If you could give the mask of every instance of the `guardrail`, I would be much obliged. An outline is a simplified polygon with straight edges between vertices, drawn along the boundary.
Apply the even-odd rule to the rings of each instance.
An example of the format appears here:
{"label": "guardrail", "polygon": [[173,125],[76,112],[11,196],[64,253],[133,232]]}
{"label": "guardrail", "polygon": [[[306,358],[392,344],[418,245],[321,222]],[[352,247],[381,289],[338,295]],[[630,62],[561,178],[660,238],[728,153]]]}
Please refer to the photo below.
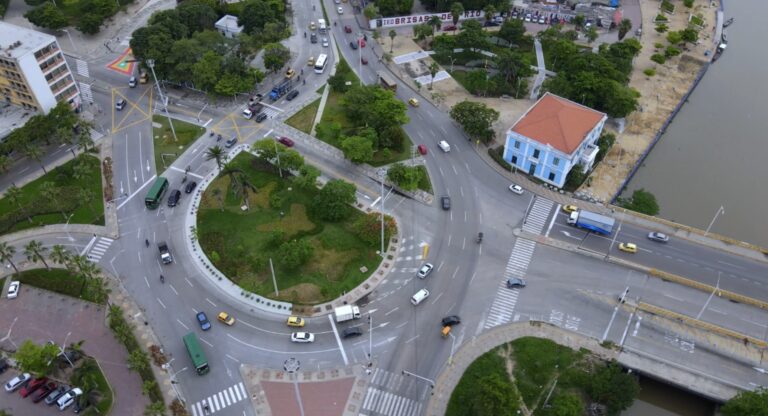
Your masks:
{"label": "guardrail", "polygon": [[670,273],[655,269],[651,269],[647,272],[651,275],[658,277],[664,280],[670,281],[704,291],[709,293],[714,292],[718,297],[722,297],[736,302],[758,307],[762,309],[768,310],[768,302],[763,301],[726,290],[721,289],[704,283],[699,282]]}

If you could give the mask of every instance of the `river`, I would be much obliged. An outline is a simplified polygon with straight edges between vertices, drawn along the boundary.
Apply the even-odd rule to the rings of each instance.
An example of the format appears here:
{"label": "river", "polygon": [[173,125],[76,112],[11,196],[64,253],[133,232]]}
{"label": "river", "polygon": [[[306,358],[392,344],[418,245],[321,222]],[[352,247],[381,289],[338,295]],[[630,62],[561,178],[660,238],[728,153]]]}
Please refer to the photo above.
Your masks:
{"label": "river", "polygon": [[715,411],[715,404],[711,401],[650,378],[640,377],[640,394],[631,407],[622,413],[621,416],[713,416]]}
{"label": "river", "polygon": [[768,204],[768,188],[761,180],[768,177],[768,86],[764,75],[768,74],[768,57],[761,42],[765,35],[764,20],[768,13],[768,0],[725,0],[725,18],[735,17],[734,23],[726,29],[729,45],[722,57],[711,66],[701,82],[629,184],[624,196],[630,195],[632,190],[643,188],[655,194],[660,206],[660,217],[705,230],[722,205],[724,213],[717,217],[710,231],[733,238],[768,247],[768,233],[761,217],[766,214],[762,208]]}

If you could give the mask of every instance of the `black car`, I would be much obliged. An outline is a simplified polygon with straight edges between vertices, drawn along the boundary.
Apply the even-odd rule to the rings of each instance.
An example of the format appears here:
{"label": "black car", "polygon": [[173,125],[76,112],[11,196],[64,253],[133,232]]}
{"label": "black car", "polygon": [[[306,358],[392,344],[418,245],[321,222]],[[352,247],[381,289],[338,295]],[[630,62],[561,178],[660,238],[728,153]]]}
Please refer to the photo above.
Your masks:
{"label": "black car", "polygon": [[450,196],[444,196],[442,198],[441,196],[441,201],[442,209],[445,210],[450,210],[451,206]]}
{"label": "black car", "polygon": [[9,367],[7,360],[3,359],[1,359],[0,362],[0,374],[4,373]]}
{"label": "black car", "polygon": [[310,40],[312,44],[316,44],[317,42],[317,35],[314,33],[312,33],[310,37]]}
{"label": "black car", "polygon": [[358,327],[348,327],[350,328],[345,328],[342,332],[342,337],[345,338],[350,338],[359,336],[363,334],[363,331]]}
{"label": "black car", "polygon": [[195,181],[190,181],[185,187],[185,193],[189,194],[190,193],[196,188],[197,184]]}
{"label": "black car", "polygon": [[262,122],[266,120],[268,116],[267,114],[262,112],[263,113],[259,113],[255,118],[255,121],[258,122]]}
{"label": "black car", "polygon": [[177,189],[173,189],[175,190],[172,190],[169,196],[167,203],[168,207],[175,207],[178,203],[180,199],[181,195],[181,192]]}
{"label": "black car", "polygon": [[350,46],[353,50],[357,50],[358,49],[358,45],[357,42],[352,41],[351,43],[350,41]]}
{"label": "black car", "polygon": [[294,99],[299,95],[299,91],[297,90],[293,90],[286,97],[288,101],[292,101]]}
{"label": "black car", "polygon": [[70,390],[70,387],[66,385],[60,385],[48,395],[45,399],[45,405],[51,405],[57,401],[60,397]]}
{"label": "black car", "polygon": [[456,315],[452,315],[450,316],[444,317],[442,320],[442,325],[443,327],[447,326],[451,326],[459,324],[461,321],[460,317]]}
{"label": "black car", "polygon": [[237,142],[238,141],[237,137],[232,137],[232,138],[227,140],[225,143],[225,148],[230,148],[234,146]]}

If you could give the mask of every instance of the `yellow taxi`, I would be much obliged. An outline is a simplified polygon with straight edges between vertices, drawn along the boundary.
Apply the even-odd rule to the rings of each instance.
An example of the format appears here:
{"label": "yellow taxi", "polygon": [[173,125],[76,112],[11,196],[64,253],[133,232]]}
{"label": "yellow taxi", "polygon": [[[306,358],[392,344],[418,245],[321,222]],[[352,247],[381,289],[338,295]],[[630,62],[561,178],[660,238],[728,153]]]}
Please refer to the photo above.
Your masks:
{"label": "yellow taxi", "polygon": [[632,243],[620,243],[618,247],[619,249],[620,250],[629,253],[635,253],[637,252],[637,248],[636,244]]}
{"label": "yellow taxi", "polygon": [[312,55],[311,57],[309,57],[307,64],[309,66],[313,66],[315,63],[315,59]]}
{"label": "yellow taxi", "polygon": [[310,30],[314,30],[316,29],[316,25],[314,21],[311,21],[309,27]]}
{"label": "yellow taxi", "polygon": [[286,71],[285,76],[285,78],[290,79],[291,79],[295,76],[296,72],[294,69],[290,68]]}
{"label": "yellow taxi", "polygon": [[578,210],[578,207],[574,205],[564,205],[562,208],[563,211],[567,213],[569,213],[574,212]]}
{"label": "yellow taxi", "polygon": [[235,318],[225,312],[220,312],[217,317],[218,320],[230,326],[234,324],[235,322]]}
{"label": "yellow taxi", "polygon": [[287,321],[287,325],[291,327],[304,327],[305,323],[304,319],[300,317],[294,316],[290,316]]}
{"label": "yellow taxi", "polygon": [[419,107],[419,101],[415,98],[410,98],[408,101],[408,103],[414,107]]}

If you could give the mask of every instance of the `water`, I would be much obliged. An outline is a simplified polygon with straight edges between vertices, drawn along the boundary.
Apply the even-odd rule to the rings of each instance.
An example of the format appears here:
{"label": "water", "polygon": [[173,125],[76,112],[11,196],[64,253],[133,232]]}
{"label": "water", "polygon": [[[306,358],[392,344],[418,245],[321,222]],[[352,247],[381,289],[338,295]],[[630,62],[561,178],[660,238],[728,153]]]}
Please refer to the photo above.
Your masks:
{"label": "water", "polygon": [[724,214],[718,216],[711,231],[722,235],[768,247],[768,236],[766,232],[764,207],[768,202],[768,187],[763,182],[768,176],[768,104],[768,85],[764,76],[768,73],[768,57],[759,40],[765,38],[765,17],[768,13],[768,0],[725,0],[725,17],[735,17],[734,23],[726,29],[729,44],[724,54],[708,71],[702,81],[632,180],[625,195],[629,195],[633,189],[644,188],[656,196],[661,209],[659,216],[684,224],[703,229],[707,227],[720,207],[724,206]]}
{"label": "water", "polygon": [[715,404],[700,397],[678,389],[650,378],[641,377],[639,381],[641,389],[638,398],[631,407],[621,414],[621,416],[714,416]]}

